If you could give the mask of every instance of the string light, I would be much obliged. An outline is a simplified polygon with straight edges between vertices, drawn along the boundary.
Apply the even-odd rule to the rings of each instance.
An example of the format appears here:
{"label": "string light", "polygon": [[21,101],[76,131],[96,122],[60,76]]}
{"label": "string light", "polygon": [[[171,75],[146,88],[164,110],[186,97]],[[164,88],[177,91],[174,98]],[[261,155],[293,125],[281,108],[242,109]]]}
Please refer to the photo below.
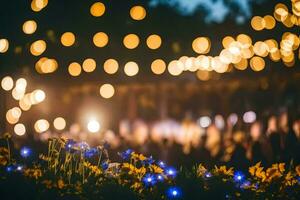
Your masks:
{"label": "string light", "polygon": [[9,41],[6,39],[0,39],[0,53],[4,53],[8,51],[9,47]]}
{"label": "string light", "polygon": [[103,32],[99,32],[95,34],[93,38],[93,42],[95,46],[101,48],[105,47],[108,43],[109,42],[109,38],[107,34]]}
{"label": "string light", "polygon": [[143,20],[146,16],[147,14],[145,8],[141,6],[135,6],[131,8],[130,11],[130,15],[132,19],[139,21],[139,20]]}
{"label": "string light", "polygon": [[1,82],[1,86],[3,90],[8,91],[12,90],[12,89],[14,85],[13,79],[9,76],[7,76],[3,78]]}
{"label": "string light", "polygon": [[125,36],[123,40],[123,43],[126,48],[130,49],[134,49],[138,46],[140,41],[138,36],[135,34],[129,34]]}
{"label": "string light", "polygon": [[31,34],[35,33],[35,32],[37,29],[37,23],[33,20],[29,20],[25,22],[24,22],[23,26],[22,29],[23,27],[23,32],[26,34]]}
{"label": "string light", "polygon": [[73,45],[74,45],[76,39],[74,34],[71,32],[68,32],[64,33],[61,37],[61,42],[63,46],[69,47]]}
{"label": "string light", "polygon": [[91,6],[90,11],[91,15],[95,17],[102,17],[100,16],[104,15],[105,11],[105,6],[104,4],[100,2],[97,2],[95,3]]}
{"label": "string light", "polygon": [[104,71],[109,74],[115,74],[118,70],[119,66],[118,62],[114,59],[109,59],[105,61],[104,66]]}
{"label": "string light", "polygon": [[113,97],[113,96],[115,92],[115,91],[114,87],[110,84],[103,84],[100,88],[100,95],[104,98],[108,99],[112,97]]}
{"label": "string light", "polygon": [[124,71],[127,76],[134,76],[139,72],[139,68],[137,63],[133,62],[129,62],[125,64]]}

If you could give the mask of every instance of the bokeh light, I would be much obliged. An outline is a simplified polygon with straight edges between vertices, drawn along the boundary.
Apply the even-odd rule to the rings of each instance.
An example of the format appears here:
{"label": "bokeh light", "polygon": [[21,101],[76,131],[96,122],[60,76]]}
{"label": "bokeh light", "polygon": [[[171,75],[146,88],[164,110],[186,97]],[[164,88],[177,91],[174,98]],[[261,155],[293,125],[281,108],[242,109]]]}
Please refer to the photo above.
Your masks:
{"label": "bokeh light", "polygon": [[31,8],[33,11],[38,12],[45,8],[48,4],[48,0],[32,0],[31,4]]}
{"label": "bokeh light", "polygon": [[151,65],[151,69],[153,73],[159,75],[164,73],[166,69],[166,63],[161,59],[157,59],[153,61]]}
{"label": "bokeh light", "polygon": [[50,125],[48,121],[44,119],[41,119],[35,122],[37,123],[34,124],[34,128],[37,133],[41,133],[45,132],[49,129]]}
{"label": "bokeh light", "polygon": [[192,47],[195,52],[199,54],[205,54],[209,52],[211,47],[211,43],[209,39],[210,38],[205,37],[199,37],[195,39],[192,44]]}
{"label": "bokeh light", "polygon": [[160,47],[162,43],[161,37],[159,35],[153,34],[154,35],[150,35],[147,39],[146,42],[148,47],[153,50],[160,48]]}
{"label": "bokeh light", "polygon": [[109,42],[109,38],[107,34],[103,32],[99,32],[95,34],[93,38],[93,42],[95,46],[101,48],[105,47],[108,43]]}
{"label": "bokeh light", "polygon": [[131,62],[126,63],[124,67],[124,71],[127,76],[133,76],[137,75],[139,71],[139,67],[137,63],[131,61]]}
{"label": "bokeh light", "polygon": [[57,130],[61,130],[65,129],[66,125],[66,123],[65,119],[61,117],[58,117],[54,119],[53,124],[55,129]]}
{"label": "bokeh light", "polygon": [[9,47],[9,41],[6,39],[0,39],[0,53],[4,53],[8,51]]}
{"label": "bokeh light", "polygon": [[8,91],[12,90],[13,86],[14,86],[14,82],[12,78],[9,76],[7,76],[3,78],[1,82],[1,86],[3,90]]}
{"label": "bokeh light", "polygon": [[126,48],[130,49],[134,49],[139,45],[140,41],[139,37],[135,34],[129,34],[125,36],[123,40],[123,43]]}
{"label": "bokeh light", "polygon": [[26,34],[31,34],[35,33],[35,32],[37,29],[37,23],[33,20],[29,20],[25,22],[24,22],[23,26],[22,29],[23,27],[23,32]]}
{"label": "bokeh light", "polygon": [[108,99],[112,97],[113,97],[113,96],[115,92],[115,91],[114,87],[110,84],[103,84],[100,88],[100,95],[104,98]]}
{"label": "bokeh light", "polygon": [[88,73],[93,72],[96,68],[96,61],[94,59],[90,58],[86,59],[85,59],[82,65],[83,70]]}
{"label": "bokeh light", "polygon": [[105,6],[104,4],[100,2],[97,2],[95,3],[91,6],[90,11],[91,15],[95,17],[102,17],[100,16],[104,15],[105,11]]}
{"label": "bokeh light", "polygon": [[96,133],[99,132],[99,131],[101,127],[100,128],[100,123],[95,119],[90,119],[88,122],[87,127],[88,131],[92,133]]}
{"label": "bokeh light", "polygon": [[109,74],[115,74],[118,70],[119,66],[118,62],[114,59],[109,59],[105,61],[104,66],[104,71]]}
{"label": "bokeh light", "polygon": [[76,39],[74,33],[70,32],[68,32],[64,33],[61,37],[61,42],[63,46],[69,47],[73,45],[74,45]]}
{"label": "bokeh light", "polygon": [[42,40],[38,40],[38,41],[33,42],[30,48],[30,51],[32,55],[36,56],[40,56],[45,51],[47,47],[46,42]]}
{"label": "bokeh light", "polygon": [[146,17],[147,13],[144,7],[140,6],[135,6],[131,8],[130,11],[130,15],[132,19],[137,20],[137,21],[142,20]]}
{"label": "bokeh light", "polygon": [[80,75],[82,70],[80,64],[76,62],[74,62],[70,64],[68,68],[68,70],[70,75],[75,77]]}
{"label": "bokeh light", "polygon": [[16,124],[14,127],[14,131],[16,135],[21,136],[25,135],[26,131],[26,126],[25,128],[24,124],[18,123],[20,124]]}

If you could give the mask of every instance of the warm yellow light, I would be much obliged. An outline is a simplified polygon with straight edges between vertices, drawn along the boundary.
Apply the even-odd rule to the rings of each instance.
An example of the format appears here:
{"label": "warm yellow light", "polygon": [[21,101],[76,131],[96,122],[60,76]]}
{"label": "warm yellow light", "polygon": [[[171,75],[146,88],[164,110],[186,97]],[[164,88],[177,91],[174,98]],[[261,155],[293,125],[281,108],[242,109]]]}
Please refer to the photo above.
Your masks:
{"label": "warm yellow light", "polygon": [[15,134],[19,136],[23,136],[26,132],[26,128],[25,128],[24,124],[18,123],[20,124],[16,124],[14,127],[14,130]]}
{"label": "warm yellow light", "polygon": [[91,15],[95,17],[101,17],[105,12],[105,6],[104,4],[100,2],[97,2],[95,3],[91,6],[90,11]]}
{"label": "warm yellow light", "polygon": [[253,57],[250,61],[250,64],[251,68],[255,71],[260,71],[264,69],[265,67],[265,62],[263,58],[259,57],[255,56],[257,57]]}
{"label": "warm yellow light", "polygon": [[96,61],[93,59],[89,58],[85,60],[84,61],[82,67],[84,71],[89,73],[94,71],[96,68]]}
{"label": "warm yellow light", "polygon": [[140,41],[138,36],[134,34],[128,34],[128,35],[124,37],[123,42],[124,46],[129,49],[134,49],[138,46]]}
{"label": "warm yellow light", "polygon": [[225,36],[227,37],[223,38],[222,43],[224,48],[229,48],[229,46],[232,45],[230,44],[236,40],[234,38],[230,36]]}
{"label": "warm yellow light", "polygon": [[110,84],[103,84],[100,88],[100,95],[104,98],[108,99],[112,97],[113,97],[113,96],[115,92],[115,91],[114,87]]}
{"label": "warm yellow light", "polygon": [[40,11],[48,5],[48,0],[32,0],[31,5],[31,9],[36,12],[39,12]]}
{"label": "warm yellow light", "polygon": [[242,58],[240,62],[239,62],[234,65],[236,69],[241,70],[246,70],[248,66],[248,60],[243,58]]}
{"label": "warm yellow light", "polygon": [[133,62],[129,62],[125,64],[124,71],[127,76],[135,76],[139,71],[139,67],[137,63]]}
{"label": "warm yellow light", "polygon": [[268,55],[269,51],[268,45],[266,43],[259,41],[255,43],[253,49],[254,53],[259,56],[264,57],[266,57]]}
{"label": "warm yellow light", "polygon": [[74,62],[70,64],[68,68],[69,74],[72,76],[78,76],[80,75],[82,70],[80,64],[75,62]]}
{"label": "warm yellow light", "polygon": [[19,107],[15,107],[11,109],[11,111],[12,117],[16,118],[20,118],[22,113],[21,109]]}
{"label": "warm yellow light", "polygon": [[105,61],[104,66],[104,71],[109,74],[115,74],[118,70],[119,66],[118,62],[114,59],[109,59]]}
{"label": "warm yellow light", "polygon": [[143,20],[146,16],[147,14],[145,8],[141,6],[135,6],[131,8],[130,13],[131,18],[138,21],[139,20]]}
{"label": "warm yellow light", "polygon": [[32,104],[30,98],[30,94],[26,94],[19,102],[19,106],[23,111],[27,111],[31,108]]}
{"label": "warm yellow light", "polygon": [[269,15],[268,15],[263,18],[265,23],[265,28],[270,30],[274,28],[276,26],[276,22],[273,16]]}
{"label": "warm yellow light", "polygon": [[154,49],[152,50],[156,49],[160,48],[160,47],[162,43],[161,37],[158,35],[154,35],[156,34],[152,35],[151,35],[148,37],[146,42],[148,47],[151,49]]}
{"label": "warm yellow light", "polygon": [[14,85],[13,79],[9,76],[7,76],[3,78],[1,82],[1,86],[3,90],[8,91],[12,90],[12,89]]}
{"label": "warm yellow light", "polygon": [[168,66],[168,70],[171,75],[176,76],[180,75],[183,71],[182,67],[179,66],[179,64],[180,62],[175,60],[173,61],[171,61]]}
{"label": "warm yellow light", "polygon": [[17,87],[13,89],[12,92],[12,96],[15,100],[19,100],[23,98],[25,93],[25,89],[20,90],[22,89],[17,89]]}
{"label": "warm yellow light", "polygon": [[24,21],[23,28],[23,32],[26,34],[33,34],[37,29],[37,23],[33,20],[29,20],[25,22]]}
{"label": "warm yellow light", "polygon": [[68,32],[64,33],[61,37],[61,41],[62,45],[68,47],[72,46],[75,42],[76,38],[75,40],[75,35],[71,32]]}
{"label": "warm yellow light", "polygon": [[202,81],[208,81],[210,78],[210,72],[201,70],[198,70],[197,73],[197,78]]}
{"label": "warm yellow light", "polygon": [[151,65],[151,69],[153,73],[159,75],[164,73],[166,69],[166,63],[161,59],[157,59],[153,61]]}
{"label": "warm yellow light", "polygon": [[4,53],[8,51],[9,47],[9,41],[6,39],[0,39],[0,53]]}
{"label": "warm yellow light", "polygon": [[37,104],[43,102],[45,100],[46,96],[45,92],[41,90],[36,90],[31,93],[32,95],[32,104]]}
{"label": "warm yellow light", "polygon": [[263,18],[259,16],[254,16],[256,17],[253,17],[251,21],[251,25],[254,30],[259,31],[263,30],[265,27],[265,22]]}
{"label": "warm yellow light", "polygon": [[252,39],[250,38],[251,37],[245,34],[240,34],[237,36],[237,40],[240,44],[241,42],[242,47],[245,48],[249,48],[252,44]]}
{"label": "warm yellow light", "polygon": [[20,108],[16,107],[13,108],[7,111],[6,115],[6,119],[8,123],[12,124],[16,124],[19,120],[19,119],[21,116],[22,112]]}
{"label": "warm yellow light", "polygon": [[40,56],[46,49],[46,42],[42,40],[38,40],[31,44],[30,51],[32,55],[36,56]]}
{"label": "warm yellow light", "polygon": [[109,38],[107,34],[103,32],[99,32],[95,34],[93,38],[93,41],[94,45],[101,48],[106,46],[108,44],[109,40]]}
{"label": "warm yellow light", "polygon": [[87,127],[88,131],[92,132],[90,133],[95,133],[99,132],[100,128],[100,124],[97,120],[93,119],[92,119],[88,122]]}
{"label": "warm yellow light", "polygon": [[37,123],[34,124],[34,128],[37,133],[42,133],[48,130],[50,126],[49,122],[48,121],[44,119],[41,119],[35,122]]}
{"label": "warm yellow light", "polygon": [[199,37],[195,39],[192,44],[192,47],[195,52],[199,54],[205,54],[209,52],[210,50],[211,44],[209,38],[205,37]]}
{"label": "warm yellow light", "polygon": [[53,126],[54,124],[55,129],[60,130],[61,130],[65,129],[66,125],[66,122],[64,118],[60,117],[56,118],[53,122]]}

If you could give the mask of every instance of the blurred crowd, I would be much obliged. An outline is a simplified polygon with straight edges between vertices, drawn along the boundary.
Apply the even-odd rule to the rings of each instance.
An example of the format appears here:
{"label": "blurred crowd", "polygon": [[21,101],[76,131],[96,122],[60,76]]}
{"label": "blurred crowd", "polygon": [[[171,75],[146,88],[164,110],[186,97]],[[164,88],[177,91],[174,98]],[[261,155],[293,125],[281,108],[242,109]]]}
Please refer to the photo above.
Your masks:
{"label": "blurred crowd", "polygon": [[[118,160],[118,153],[129,148],[148,156],[165,161],[172,165],[190,167],[197,163],[204,163],[208,166],[212,166],[216,164],[227,164],[241,169],[261,161],[266,166],[277,162],[296,163],[300,163],[300,117],[290,117],[287,111],[277,115],[272,115],[260,120],[248,113],[248,117],[241,118],[236,115],[231,115],[225,119],[219,114],[212,119],[207,116],[196,120],[188,116],[181,122],[170,119],[161,120],[156,122],[148,123],[140,119],[132,120],[122,120],[119,125],[119,130],[115,132],[111,130],[106,131],[101,134],[82,133],[79,126],[74,125],[70,127],[70,131],[64,133],[57,136],[63,136],[74,139],[78,141],[86,141],[91,145],[98,145],[100,141],[105,141],[109,143],[110,149],[111,160]],[[55,133],[45,133],[40,135],[40,139],[45,140],[50,136],[55,136]]]}

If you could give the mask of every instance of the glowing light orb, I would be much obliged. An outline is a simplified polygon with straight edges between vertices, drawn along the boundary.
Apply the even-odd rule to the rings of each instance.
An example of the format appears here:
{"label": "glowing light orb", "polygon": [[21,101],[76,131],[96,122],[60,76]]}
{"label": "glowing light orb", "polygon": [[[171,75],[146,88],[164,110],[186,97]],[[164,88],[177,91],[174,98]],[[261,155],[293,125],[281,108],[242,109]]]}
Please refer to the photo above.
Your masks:
{"label": "glowing light orb", "polygon": [[105,47],[108,43],[109,42],[109,38],[107,34],[103,32],[99,32],[95,34],[93,38],[93,42],[95,46],[101,48]]}
{"label": "glowing light orb", "polygon": [[104,98],[108,99],[112,97],[113,97],[113,96],[115,92],[115,91],[114,87],[110,84],[103,84],[100,88],[100,95]]}
{"label": "glowing light orb", "polygon": [[138,74],[139,70],[139,67],[137,63],[133,62],[129,62],[125,64],[124,71],[127,76],[136,76],[134,75]]}
{"label": "glowing light orb", "polygon": [[83,70],[88,73],[93,72],[96,68],[96,61],[94,59],[90,58],[89,58],[85,60],[84,61],[82,65]]}
{"label": "glowing light orb", "polygon": [[123,40],[123,43],[125,47],[129,49],[133,49],[137,48],[138,44],[139,46],[140,41],[139,37],[135,34],[129,34],[125,36]]}
{"label": "glowing light orb", "polygon": [[100,2],[97,2],[95,3],[91,6],[90,11],[91,15],[95,17],[102,17],[100,16],[104,15],[105,11],[105,6],[104,4]]}
{"label": "glowing light orb", "polygon": [[4,53],[8,51],[9,47],[9,41],[6,39],[0,39],[0,53]]}
{"label": "glowing light orb", "polygon": [[148,47],[153,50],[160,48],[160,47],[162,43],[161,37],[159,35],[153,34],[154,35],[150,35],[147,39],[146,42]]}
{"label": "glowing light orb", "polygon": [[137,21],[142,20],[146,17],[147,13],[144,7],[140,6],[135,6],[131,8],[130,11],[130,15],[132,19],[137,20]]}
{"label": "glowing light orb", "polygon": [[35,41],[34,44],[33,42],[30,48],[30,51],[32,55],[36,56],[40,56],[45,51],[47,47],[46,42],[42,40],[37,40],[39,41]]}
{"label": "glowing light orb", "polygon": [[54,124],[55,129],[60,130],[61,130],[65,129],[66,125],[66,122],[64,118],[60,117],[56,118],[53,122],[53,126]]}
{"label": "glowing light orb", "polygon": [[118,70],[119,66],[118,62],[114,59],[109,59],[105,61],[104,66],[104,71],[109,74],[115,74]]}
{"label": "glowing light orb", "polygon": [[75,62],[74,62],[70,64],[68,68],[69,73],[70,75],[75,77],[80,75],[82,70],[80,64]]}
{"label": "glowing light orb", "polygon": [[12,90],[12,89],[14,85],[13,79],[9,76],[7,76],[3,78],[1,82],[1,86],[3,90],[8,91]]}
{"label": "glowing light orb", "polygon": [[32,153],[31,149],[27,147],[23,147],[22,149],[21,147],[20,154],[23,158],[28,158],[31,154]]}
{"label": "glowing light orb", "polygon": [[37,29],[37,23],[33,20],[29,20],[25,22],[24,22],[23,26],[22,29],[23,27],[23,32],[26,34],[33,34]]}
{"label": "glowing light orb", "polygon": [[26,131],[26,126],[25,128],[24,124],[18,123],[20,124],[16,124],[14,127],[14,131],[16,135],[21,136],[25,135]]}
{"label": "glowing light orb", "polygon": [[159,75],[164,73],[166,69],[166,63],[161,59],[157,59],[153,61],[151,65],[151,69],[153,73]]}
{"label": "glowing light orb", "polygon": [[75,35],[71,32],[68,32],[64,33],[61,37],[61,41],[62,45],[68,47],[72,46],[75,42],[76,38],[75,40]]}
{"label": "glowing light orb", "polygon": [[93,119],[89,121],[87,125],[88,132],[89,130],[91,133],[95,133],[99,131],[100,129],[100,124],[97,120]]}
{"label": "glowing light orb", "polygon": [[44,119],[41,119],[35,122],[37,123],[34,124],[34,128],[37,133],[41,133],[45,132],[49,129],[50,125],[48,121]]}

